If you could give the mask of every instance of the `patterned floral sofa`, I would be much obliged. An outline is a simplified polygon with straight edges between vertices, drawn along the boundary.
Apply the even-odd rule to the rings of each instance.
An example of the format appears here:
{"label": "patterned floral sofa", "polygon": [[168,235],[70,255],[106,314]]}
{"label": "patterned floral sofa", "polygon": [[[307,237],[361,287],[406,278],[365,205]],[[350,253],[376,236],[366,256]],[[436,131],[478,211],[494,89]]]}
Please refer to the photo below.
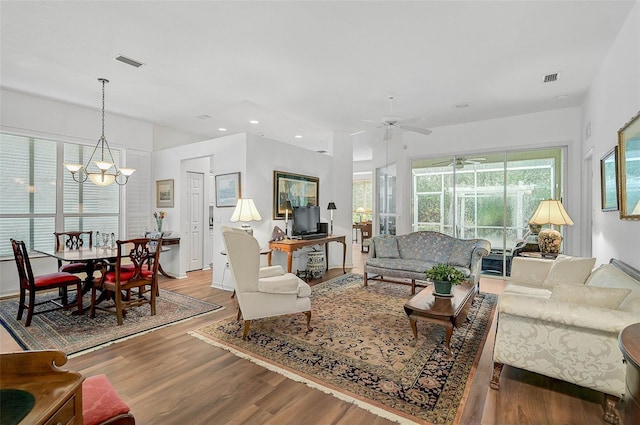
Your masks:
{"label": "patterned floral sofa", "polygon": [[493,355],[494,370],[490,385],[494,389],[498,389],[501,370],[505,364],[565,381],[604,393],[605,397],[604,421],[614,424],[618,423],[615,407],[616,401],[624,395],[626,372],[618,342],[619,333],[627,326],[640,321],[640,272],[615,259],[593,270],[595,259],[564,256],[560,255],[555,261],[531,258],[517,257],[513,258],[510,282],[499,299],[497,328]]}
{"label": "patterned floral sofa", "polygon": [[[408,234],[395,236],[389,235],[373,237],[370,242],[369,255],[364,268],[364,286],[368,285],[369,280],[385,281],[410,285],[414,295],[416,285],[426,286],[426,283],[416,283],[416,281],[426,281],[424,272],[435,264],[444,263],[453,265],[462,272],[475,284],[479,283],[482,261],[482,257],[488,255],[491,249],[490,241],[479,239],[460,239],[434,231],[419,231]],[[401,280],[388,279],[389,277],[405,279]]]}

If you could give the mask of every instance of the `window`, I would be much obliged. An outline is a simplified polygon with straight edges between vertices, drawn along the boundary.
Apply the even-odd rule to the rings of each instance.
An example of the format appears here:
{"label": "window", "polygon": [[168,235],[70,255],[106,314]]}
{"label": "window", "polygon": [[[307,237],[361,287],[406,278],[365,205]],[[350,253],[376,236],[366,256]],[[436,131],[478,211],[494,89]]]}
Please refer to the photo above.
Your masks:
{"label": "window", "polygon": [[[54,244],[54,230],[89,230],[119,234],[120,198],[120,187],[116,184],[105,187],[98,187],[89,182],[81,183],[75,182],[67,171],[62,171],[63,163],[85,163],[95,147],[6,134],[1,134],[0,153],[0,196],[3,201],[0,205],[0,257],[13,256],[10,244],[6,243],[11,238],[25,240],[29,249],[50,249]],[[63,175],[63,184],[61,190],[57,189],[57,179],[58,175]],[[120,162],[120,151],[112,149],[115,161]]]}
{"label": "window", "polygon": [[352,216],[353,223],[359,223],[365,221],[371,220],[373,196],[373,185],[371,179],[358,179],[354,175],[352,198],[353,203]]}
{"label": "window", "polygon": [[561,197],[563,148],[529,151],[482,154],[465,157],[456,157],[412,160],[413,197],[412,212],[412,230],[433,230],[461,238],[480,238],[490,240],[493,251],[509,255],[515,246],[526,234],[529,220],[541,200],[551,198],[557,199]]}

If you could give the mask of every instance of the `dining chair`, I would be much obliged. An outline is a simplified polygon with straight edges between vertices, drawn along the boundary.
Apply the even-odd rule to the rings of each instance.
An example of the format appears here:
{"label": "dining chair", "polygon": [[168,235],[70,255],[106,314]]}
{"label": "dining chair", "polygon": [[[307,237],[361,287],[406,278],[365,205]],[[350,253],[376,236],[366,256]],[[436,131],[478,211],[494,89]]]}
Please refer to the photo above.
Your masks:
{"label": "dining chair", "polygon": [[[66,305],[66,294],[57,298],[49,299],[44,301],[36,302],[36,293],[55,289],[66,288],[70,286],[75,286],[78,294],[82,294],[82,281],[78,276],[65,272],[58,272],[34,276],[25,243],[11,238],[11,241],[20,282],[20,293],[19,306],[17,316],[17,320],[21,320],[25,307],[27,310],[26,327],[30,326],[33,315],[52,311],[64,308],[69,308],[73,305]],[[64,301],[53,308],[43,310],[35,311],[35,306],[57,301],[58,300]],[[83,314],[82,296],[77,296],[77,302],[78,314]],[[29,301],[28,305],[25,303],[28,290]]]}
{"label": "dining chair", "polygon": [[[156,315],[156,295],[158,291],[158,261],[160,250],[156,248],[153,253],[149,243],[156,241],[160,247],[163,239],[153,240],[146,238],[138,238],[121,241],[117,240],[117,255],[115,263],[110,263],[107,268],[103,266],[102,278],[93,285],[91,295],[91,310],[90,317],[94,318],[96,309],[115,312],[118,325],[122,325],[124,316],[127,309],[145,304],[150,304],[151,315]],[[97,302],[97,290],[107,291],[113,300],[111,304],[103,305]],[[137,288],[137,292],[132,290]]]}
{"label": "dining chair", "polygon": [[[54,232],[56,240],[56,251],[61,251],[66,249],[71,250],[77,250],[87,245],[87,240],[89,249],[93,247],[93,231],[69,231],[67,232]],[[58,260],[58,271],[72,273],[72,274],[85,273],[86,271],[86,263],[82,262],[72,262],[64,264],[63,265],[62,260]]]}

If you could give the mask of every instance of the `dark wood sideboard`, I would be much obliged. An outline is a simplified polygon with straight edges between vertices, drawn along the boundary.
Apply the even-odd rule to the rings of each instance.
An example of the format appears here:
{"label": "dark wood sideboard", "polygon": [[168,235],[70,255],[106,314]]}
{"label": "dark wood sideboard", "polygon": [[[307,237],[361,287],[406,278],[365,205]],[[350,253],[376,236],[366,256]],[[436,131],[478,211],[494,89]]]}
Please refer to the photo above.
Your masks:
{"label": "dark wood sideboard", "polygon": [[621,333],[619,337],[619,345],[624,357],[626,364],[626,381],[624,423],[626,425],[633,425],[640,424],[640,323],[636,323],[625,328]]}

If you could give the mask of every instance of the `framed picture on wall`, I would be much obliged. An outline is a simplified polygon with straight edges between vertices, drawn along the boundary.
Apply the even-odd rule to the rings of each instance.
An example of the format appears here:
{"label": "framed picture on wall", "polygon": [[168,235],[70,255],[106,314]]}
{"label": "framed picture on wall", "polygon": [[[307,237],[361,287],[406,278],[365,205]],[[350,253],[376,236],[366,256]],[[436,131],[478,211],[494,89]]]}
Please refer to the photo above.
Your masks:
{"label": "framed picture on wall", "polygon": [[617,147],[614,147],[601,159],[600,164],[601,188],[601,197],[602,211],[616,211],[619,209],[617,179],[618,170],[617,157]]}
{"label": "framed picture on wall", "polygon": [[620,207],[620,219],[640,220],[640,112],[618,131],[618,148],[617,152],[618,158],[618,195]]}
{"label": "framed picture on wall", "polygon": [[174,207],[174,179],[167,179],[165,180],[160,180],[156,181],[156,207],[161,208]]}
{"label": "framed picture on wall", "polygon": [[274,171],[274,180],[273,219],[285,219],[285,205],[286,201],[290,201],[292,207],[303,206],[314,206],[319,205],[319,178],[315,177],[296,174],[279,171]]}
{"label": "framed picture on wall", "polygon": [[240,172],[231,173],[218,175],[215,176],[216,200],[216,207],[235,207],[241,195]]}

